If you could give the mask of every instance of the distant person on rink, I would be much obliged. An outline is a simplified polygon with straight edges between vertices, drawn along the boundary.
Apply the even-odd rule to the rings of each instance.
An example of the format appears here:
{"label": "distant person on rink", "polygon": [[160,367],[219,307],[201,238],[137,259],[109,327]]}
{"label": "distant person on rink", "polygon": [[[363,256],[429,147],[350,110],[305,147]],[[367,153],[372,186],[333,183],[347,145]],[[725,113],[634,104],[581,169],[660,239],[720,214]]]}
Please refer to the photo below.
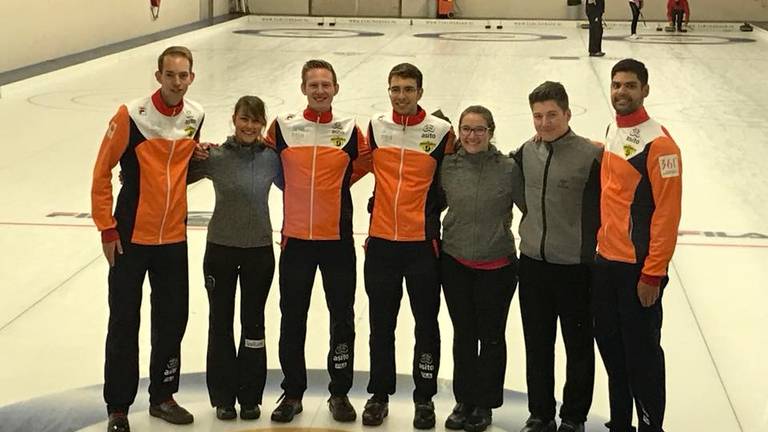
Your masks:
{"label": "distant person on rink", "polygon": [[641,10],[643,7],[643,0],[629,0],[629,4],[631,11],[632,15],[631,28],[631,32],[630,39],[638,39],[637,31],[638,21],[641,14]]}
{"label": "distant person on rink", "polygon": [[673,27],[676,31],[684,33],[688,31],[683,28],[683,22],[688,25],[690,18],[690,13],[688,0],[668,0],[667,5],[667,15],[670,27]]}
{"label": "distant person on rink", "polygon": [[602,18],[605,8],[605,0],[586,0],[586,12],[589,22],[589,45],[588,50],[590,56],[599,57],[606,55],[602,50],[603,22]]}
{"label": "distant person on rink", "polygon": [[[166,49],[159,57],[155,77],[161,87],[154,94],[120,106],[103,139],[93,171],[92,198],[92,216],[101,236],[103,251],[109,265],[109,323],[106,345],[104,397],[109,415],[108,432],[126,432],[130,430],[127,415],[136,395],[139,378],[139,354],[138,339],[143,282],[148,273],[151,287],[151,297],[150,414],[173,424],[192,424],[194,416],[175,402],[173,395],[178,391],[181,364],[180,347],[187,323],[189,290],[186,230],[187,205],[186,182],[189,162],[198,141],[204,114],[201,106],[183,97],[194,79],[192,54],[186,47],[174,46]],[[112,170],[119,162],[123,181],[113,212]]]}
{"label": "distant person on rink", "polygon": [[[282,177],[279,159],[275,152],[264,145],[263,134],[266,124],[265,105],[259,97],[244,96],[237,101],[232,118],[236,132],[221,145],[209,148],[205,160],[191,160],[188,181],[192,183],[206,177],[212,180],[216,198],[213,214],[209,223],[203,269],[209,304],[209,322],[206,379],[211,404],[215,407],[217,419],[228,420],[236,418],[235,401],[240,403],[240,417],[246,420],[259,418],[267,371],[265,336],[264,309],[274,274],[275,260],[272,245],[272,229],[268,204],[269,191],[273,183],[282,188]],[[240,283],[240,339],[236,348],[233,331],[235,296],[238,279]]]}

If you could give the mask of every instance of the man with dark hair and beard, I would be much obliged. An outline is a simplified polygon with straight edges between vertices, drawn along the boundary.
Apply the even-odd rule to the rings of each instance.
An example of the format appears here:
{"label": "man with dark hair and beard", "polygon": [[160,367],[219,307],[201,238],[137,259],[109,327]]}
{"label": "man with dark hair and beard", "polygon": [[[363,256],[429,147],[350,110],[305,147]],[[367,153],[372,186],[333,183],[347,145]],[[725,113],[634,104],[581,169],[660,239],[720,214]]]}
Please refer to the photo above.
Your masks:
{"label": "man with dark hair and beard", "polygon": [[681,211],[682,171],[680,150],[665,127],[649,117],[642,104],[649,93],[648,72],[644,64],[634,59],[623,59],[614,66],[611,75],[611,100],[617,117],[607,130],[601,172],[601,217],[592,287],[595,338],[608,375],[611,420],[610,431],[627,432],[632,430],[633,401],[637,409],[640,432],[661,432],[666,404],[664,354],[661,344],[662,304],[663,290],[668,281],[667,269],[675,248]]}

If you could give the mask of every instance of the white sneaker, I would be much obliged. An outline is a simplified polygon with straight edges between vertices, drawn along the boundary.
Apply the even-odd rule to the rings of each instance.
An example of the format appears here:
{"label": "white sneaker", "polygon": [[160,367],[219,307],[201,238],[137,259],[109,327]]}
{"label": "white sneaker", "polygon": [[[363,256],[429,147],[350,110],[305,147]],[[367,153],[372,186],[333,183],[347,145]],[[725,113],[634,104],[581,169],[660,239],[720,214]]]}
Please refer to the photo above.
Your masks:
{"label": "white sneaker", "polygon": [[640,39],[638,38],[640,37],[636,34],[631,34],[631,37],[630,35],[629,39],[634,40]]}

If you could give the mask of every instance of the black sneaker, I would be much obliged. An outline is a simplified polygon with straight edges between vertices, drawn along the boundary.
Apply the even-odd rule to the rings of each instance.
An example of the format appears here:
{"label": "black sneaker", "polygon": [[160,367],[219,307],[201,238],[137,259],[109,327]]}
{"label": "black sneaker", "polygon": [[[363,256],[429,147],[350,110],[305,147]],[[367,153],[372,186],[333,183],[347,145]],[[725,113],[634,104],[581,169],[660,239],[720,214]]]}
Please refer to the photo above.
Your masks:
{"label": "black sneaker", "polygon": [[179,405],[172,398],[162,403],[155,405],[150,405],[149,409],[149,413],[151,416],[160,418],[169,423],[182,425],[183,424],[189,424],[193,423],[194,419],[193,415],[188,411]]}
{"label": "black sneaker", "polygon": [[416,402],[414,405],[415,412],[414,413],[413,426],[417,429],[429,429],[434,428],[436,421],[434,409],[434,405],[432,401],[426,402]]}
{"label": "black sneaker", "polygon": [[114,413],[110,413],[108,419],[107,432],[130,432],[130,428],[126,413],[116,412]]}
{"label": "black sneaker", "polygon": [[328,406],[334,420],[341,422],[352,422],[356,420],[356,413],[347,396],[331,396],[328,400]]}
{"label": "black sneaker", "polygon": [[562,420],[561,424],[557,430],[557,432],[585,432],[585,428],[584,423],[580,422],[573,421],[567,420]]}
{"label": "black sneaker", "polygon": [[276,422],[287,423],[292,421],[295,416],[303,411],[302,403],[301,399],[291,398],[285,397],[274,410],[271,415],[271,420]]}
{"label": "black sneaker", "polygon": [[240,418],[244,420],[255,420],[260,418],[261,412],[259,405],[256,405],[252,407],[241,406],[240,413]]}
{"label": "black sneaker", "polygon": [[[604,425],[607,429],[612,430],[612,427],[610,419],[609,421],[604,424]],[[632,426],[630,426],[630,430],[631,432],[635,432],[637,431],[636,427]]]}
{"label": "black sneaker", "polygon": [[463,430],[465,422],[467,417],[472,411],[472,407],[464,403],[458,402],[454,407],[451,414],[447,418],[445,422],[445,428],[452,430]]}
{"label": "black sneaker", "polygon": [[485,431],[487,427],[491,425],[492,421],[492,412],[490,408],[486,408],[476,407],[467,418],[464,426],[464,430],[470,432],[480,432]]}
{"label": "black sneaker", "polygon": [[234,406],[220,406],[216,408],[216,417],[220,420],[231,420],[236,419],[237,413]]}
{"label": "black sneaker", "polygon": [[519,432],[556,432],[557,426],[554,419],[549,420],[545,420],[532,416],[530,416],[527,420],[524,427]]}
{"label": "black sneaker", "polygon": [[379,400],[372,398],[366,402],[362,416],[362,424],[368,426],[378,426],[382,424],[384,419],[388,414],[388,402]]}

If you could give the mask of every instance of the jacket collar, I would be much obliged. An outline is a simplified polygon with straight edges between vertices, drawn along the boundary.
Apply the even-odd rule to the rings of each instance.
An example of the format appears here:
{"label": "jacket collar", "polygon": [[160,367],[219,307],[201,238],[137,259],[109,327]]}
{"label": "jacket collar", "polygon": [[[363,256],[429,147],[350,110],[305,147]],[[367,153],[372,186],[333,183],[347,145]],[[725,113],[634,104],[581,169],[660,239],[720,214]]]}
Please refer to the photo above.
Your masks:
{"label": "jacket collar", "polygon": [[227,140],[221,146],[236,149],[248,149],[254,151],[262,151],[265,147],[263,141],[259,140],[255,141],[254,143],[249,145],[238,142],[234,135],[232,135],[227,137]]}
{"label": "jacket collar", "polygon": [[569,135],[573,135],[573,132],[571,128],[569,127],[567,131],[563,134],[552,141],[550,142],[544,142],[551,145],[556,143],[565,138],[571,136]]}
{"label": "jacket collar", "polygon": [[416,125],[422,122],[425,118],[427,113],[423,109],[421,106],[417,106],[417,113],[414,115],[404,115],[396,113],[393,109],[392,118],[395,123],[399,125],[410,126]]}
{"label": "jacket collar", "polygon": [[330,123],[333,117],[332,110],[325,112],[319,113],[307,107],[303,112],[303,115],[306,120],[317,123],[317,122],[322,123]]}
{"label": "jacket collar", "polygon": [[166,116],[175,116],[180,113],[183,109],[184,105],[184,99],[178,104],[174,106],[168,106],[163,99],[159,88],[151,97],[153,104],[158,111],[162,114]]}
{"label": "jacket collar", "polygon": [[618,114],[616,116],[616,121],[618,126],[622,128],[631,127],[635,126],[649,120],[649,117],[644,107],[640,106],[635,112],[623,116]]}
{"label": "jacket collar", "polygon": [[463,157],[474,158],[486,158],[494,156],[501,154],[501,153],[494,145],[489,143],[489,147],[488,150],[481,152],[472,154],[467,152],[463,146],[459,146],[459,147],[456,153]]}

